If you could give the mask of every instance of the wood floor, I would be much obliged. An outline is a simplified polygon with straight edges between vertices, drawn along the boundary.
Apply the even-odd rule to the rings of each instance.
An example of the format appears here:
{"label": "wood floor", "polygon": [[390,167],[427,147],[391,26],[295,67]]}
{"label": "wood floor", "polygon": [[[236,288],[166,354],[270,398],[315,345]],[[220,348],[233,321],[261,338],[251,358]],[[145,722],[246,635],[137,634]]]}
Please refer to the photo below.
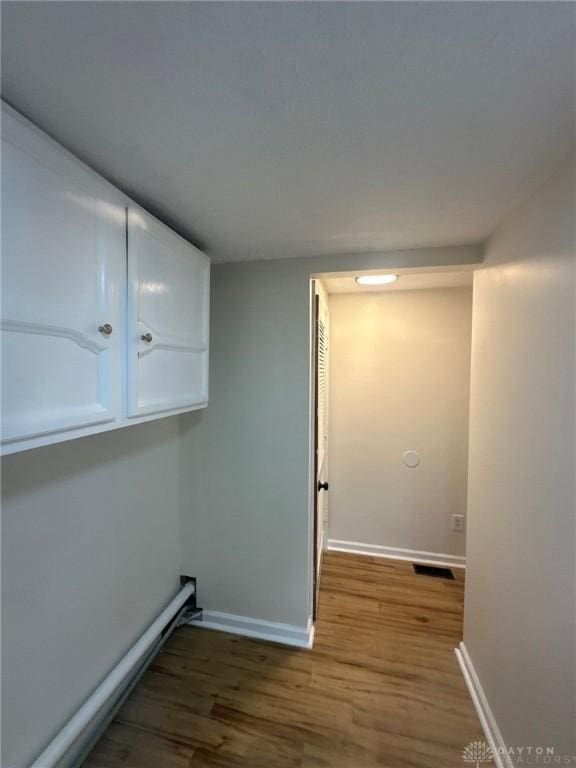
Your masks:
{"label": "wood floor", "polygon": [[328,552],[324,561],[315,645],[312,651],[296,650],[274,644],[186,626],[176,631],[126,702],[85,763],[85,768],[308,768],[327,766],[334,768],[463,768],[462,749],[471,741],[484,738],[452,651],[461,638],[464,573],[455,570],[455,582],[414,575],[410,563]]}

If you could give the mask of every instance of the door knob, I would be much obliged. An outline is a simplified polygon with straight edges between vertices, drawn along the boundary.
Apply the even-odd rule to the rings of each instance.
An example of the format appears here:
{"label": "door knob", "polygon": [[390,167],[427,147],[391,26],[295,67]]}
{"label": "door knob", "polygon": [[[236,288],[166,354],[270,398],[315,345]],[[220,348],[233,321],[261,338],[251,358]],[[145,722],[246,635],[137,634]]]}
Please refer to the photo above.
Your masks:
{"label": "door knob", "polygon": [[107,323],[106,323],[98,327],[99,332],[103,334],[104,335],[109,336],[113,333],[113,328],[111,324]]}
{"label": "door knob", "polygon": [[148,332],[148,333],[141,335],[141,339],[146,342],[148,342],[148,343],[152,341],[152,334]]}
{"label": "door knob", "polygon": [[327,482],[318,482],[318,491],[324,490],[327,491],[329,490],[329,483]]}

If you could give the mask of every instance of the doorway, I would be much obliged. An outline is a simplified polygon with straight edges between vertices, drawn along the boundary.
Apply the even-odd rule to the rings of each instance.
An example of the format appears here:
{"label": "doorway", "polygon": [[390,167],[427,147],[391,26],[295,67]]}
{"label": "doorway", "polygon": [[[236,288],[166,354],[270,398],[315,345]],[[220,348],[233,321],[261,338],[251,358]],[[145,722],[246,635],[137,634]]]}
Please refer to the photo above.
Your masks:
{"label": "doorway", "polygon": [[386,286],[359,285],[355,279],[371,273],[335,273],[313,276],[311,296],[311,454],[310,487],[313,620],[317,618],[322,559],[326,550],[350,552],[360,555],[459,568],[465,565],[465,548],[468,424],[472,303],[472,269],[459,267],[434,270],[398,269],[396,279]]}

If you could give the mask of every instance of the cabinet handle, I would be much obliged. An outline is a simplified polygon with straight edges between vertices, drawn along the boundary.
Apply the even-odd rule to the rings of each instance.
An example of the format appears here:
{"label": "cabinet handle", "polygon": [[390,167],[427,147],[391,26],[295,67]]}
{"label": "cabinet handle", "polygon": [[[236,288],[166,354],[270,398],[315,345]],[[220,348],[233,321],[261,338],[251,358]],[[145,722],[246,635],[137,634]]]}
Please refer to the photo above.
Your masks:
{"label": "cabinet handle", "polygon": [[106,323],[98,327],[99,332],[103,334],[104,335],[109,336],[113,333],[113,328],[111,324],[107,323]]}
{"label": "cabinet handle", "polygon": [[141,338],[143,341],[148,342],[148,343],[152,341],[152,334],[148,332],[148,333],[142,335]]}

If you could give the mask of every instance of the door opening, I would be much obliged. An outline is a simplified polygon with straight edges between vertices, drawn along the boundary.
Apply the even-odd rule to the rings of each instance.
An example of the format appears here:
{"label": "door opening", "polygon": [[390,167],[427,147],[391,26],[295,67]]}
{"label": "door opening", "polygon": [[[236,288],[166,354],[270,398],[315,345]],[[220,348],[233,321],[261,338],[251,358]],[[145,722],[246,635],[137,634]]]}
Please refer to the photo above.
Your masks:
{"label": "door opening", "polygon": [[397,269],[388,273],[326,273],[313,276],[311,283],[309,441],[309,578],[310,614],[316,622],[321,588],[322,560],[326,560],[323,577],[328,585],[334,556],[326,551],[461,568],[465,565],[465,530],[468,432],[468,401],[472,315],[472,268],[465,266],[459,268]]}

